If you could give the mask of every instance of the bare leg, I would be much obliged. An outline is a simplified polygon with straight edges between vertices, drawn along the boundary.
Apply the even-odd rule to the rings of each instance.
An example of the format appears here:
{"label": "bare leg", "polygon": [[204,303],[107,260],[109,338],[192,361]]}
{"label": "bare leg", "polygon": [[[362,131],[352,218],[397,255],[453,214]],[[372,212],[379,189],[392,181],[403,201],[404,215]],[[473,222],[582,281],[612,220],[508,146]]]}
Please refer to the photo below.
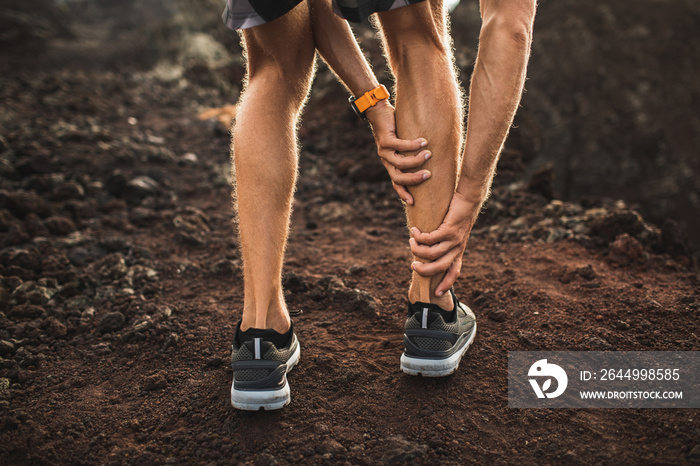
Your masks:
{"label": "bare leg", "polygon": [[[416,226],[422,231],[433,231],[442,223],[455,190],[460,150],[462,145],[462,122],[463,116],[461,95],[454,72],[451,41],[447,31],[446,19],[441,0],[424,2],[378,14],[384,41],[385,52],[396,80],[396,117],[397,135],[403,139],[423,137],[429,141],[428,148],[434,156],[422,167],[433,173],[431,178],[410,190],[415,201],[414,205],[406,207],[409,226]],[[443,309],[450,310],[454,307],[449,293],[440,298],[435,296],[435,289],[445,274],[424,278],[414,272],[408,295],[410,302],[429,302],[439,304]]]}
{"label": "bare leg", "polygon": [[284,16],[264,25],[245,30],[242,34],[247,58],[247,83],[239,104],[232,145],[238,225],[244,264],[244,305],[241,329],[256,328],[270,328],[280,332],[288,331],[290,323],[281,285],[281,272],[289,225],[289,219],[298,163],[296,126],[311,85],[315,52],[307,3],[303,2]]}

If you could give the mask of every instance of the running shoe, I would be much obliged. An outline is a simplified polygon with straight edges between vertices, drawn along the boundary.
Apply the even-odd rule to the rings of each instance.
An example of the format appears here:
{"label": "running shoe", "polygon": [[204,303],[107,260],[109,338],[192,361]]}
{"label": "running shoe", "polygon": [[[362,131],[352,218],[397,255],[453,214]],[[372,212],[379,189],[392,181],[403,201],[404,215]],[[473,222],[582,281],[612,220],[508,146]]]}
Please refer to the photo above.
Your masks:
{"label": "running shoe", "polygon": [[300,356],[300,346],[292,324],[287,332],[282,334],[270,329],[259,329],[251,328],[245,331],[240,331],[240,321],[236,330],[232,347],[233,382],[231,389],[231,400],[232,406],[238,409],[256,411],[261,409],[270,410],[280,409],[291,402],[290,389],[286,375],[298,363]]}
{"label": "running shoe", "polygon": [[435,304],[424,303],[420,302],[408,305],[408,318],[405,324],[404,339],[405,350],[401,357],[401,369],[406,373],[412,375],[422,375],[428,377],[438,377],[450,375],[457,369],[464,354],[473,342],[477,328],[475,315],[467,305],[459,302],[452,290],[450,290],[454,303],[454,311],[445,311]]}

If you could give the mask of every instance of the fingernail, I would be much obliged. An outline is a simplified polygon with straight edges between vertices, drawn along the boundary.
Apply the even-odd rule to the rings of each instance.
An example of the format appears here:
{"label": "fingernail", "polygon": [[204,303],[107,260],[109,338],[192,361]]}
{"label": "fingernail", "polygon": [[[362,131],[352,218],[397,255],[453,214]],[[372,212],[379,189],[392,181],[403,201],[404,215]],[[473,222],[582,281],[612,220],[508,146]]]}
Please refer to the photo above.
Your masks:
{"label": "fingernail", "polygon": [[428,143],[427,140],[423,139],[421,143],[421,147],[423,147],[427,146]]}
{"label": "fingernail", "polygon": [[427,160],[431,158],[432,154],[430,152],[426,152],[424,156],[425,160]]}
{"label": "fingernail", "polygon": [[441,297],[444,293],[443,291],[439,291],[435,293],[437,294],[436,295],[439,297]]}
{"label": "fingernail", "polygon": [[423,180],[425,180],[429,179],[431,175],[430,172],[425,172],[423,175]]}
{"label": "fingernail", "polygon": [[413,262],[411,265],[412,270],[414,270],[415,272],[416,268],[416,262]]}

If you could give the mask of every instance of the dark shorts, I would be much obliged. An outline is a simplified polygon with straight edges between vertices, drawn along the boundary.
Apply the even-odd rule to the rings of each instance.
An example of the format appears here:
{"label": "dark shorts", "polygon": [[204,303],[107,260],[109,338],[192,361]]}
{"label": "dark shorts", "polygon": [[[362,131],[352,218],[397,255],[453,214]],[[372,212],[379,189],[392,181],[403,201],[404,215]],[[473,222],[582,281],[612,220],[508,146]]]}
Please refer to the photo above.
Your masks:
{"label": "dark shorts", "polygon": [[[281,17],[304,0],[228,0],[222,17],[225,24],[231,30],[255,27]],[[424,0],[333,0],[334,11],[341,17],[354,22],[360,22],[366,19],[373,13],[385,11],[420,2]]]}

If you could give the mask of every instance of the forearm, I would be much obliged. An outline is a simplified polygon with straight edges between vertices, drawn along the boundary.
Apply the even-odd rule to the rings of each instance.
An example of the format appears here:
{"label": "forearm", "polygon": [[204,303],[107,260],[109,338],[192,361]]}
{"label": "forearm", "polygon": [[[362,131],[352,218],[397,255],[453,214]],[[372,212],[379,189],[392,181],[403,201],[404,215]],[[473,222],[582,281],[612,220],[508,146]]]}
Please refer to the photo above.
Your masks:
{"label": "forearm", "polygon": [[[534,4],[529,14],[510,15],[508,21],[494,14],[485,16],[480,36],[479,50],[471,82],[467,131],[467,136],[457,193],[466,200],[480,206],[488,196],[498,158],[512,123],[521,96],[526,74],[534,14]],[[515,15],[519,20],[512,20]]]}
{"label": "forearm", "polygon": [[331,0],[311,0],[312,27],[317,50],[323,59],[354,96],[359,96],[372,89],[376,88],[379,84],[364,56],[361,51],[349,26],[346,21],[338,17],[332,10]]}

